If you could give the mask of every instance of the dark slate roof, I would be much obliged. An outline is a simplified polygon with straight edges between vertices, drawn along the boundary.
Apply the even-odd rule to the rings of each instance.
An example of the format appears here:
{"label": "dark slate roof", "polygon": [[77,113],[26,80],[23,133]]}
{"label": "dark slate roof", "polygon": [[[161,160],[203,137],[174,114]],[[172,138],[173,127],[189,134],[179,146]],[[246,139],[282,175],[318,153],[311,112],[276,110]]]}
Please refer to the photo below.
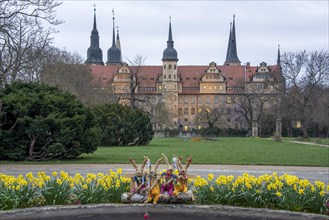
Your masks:
{"label": "dark slate roof", "polygon": [[119,48],[118,49],[115,43],[115,36],[114,21],[114,17],[113,19],[113,29],[112,44],[111,48],[108,49],[107,54],[107,64],[120,64],[121,62],[121,52]]}
{"label": "dark slate roof", "polygon": [[236,38],[235,29],[235,15],[233,18],[233,24],[231,28],[230,27],[230,32],[228,45],[226,59],[224,65],[228,65],[233,63],[234,64],[239,64],[241,63],[238,57],[237,52]]}
{"label": "dark slate roof", "polygon": [[87,64],[91,64],[104,65],[102,51],[99,46],[99,37],[96,22],[96,9],[94,9],[94,15],[93,28],[91,32],[90,41],[90,46],[87,51],[87,60],[84,62]]}
{"label": "dark slate roof", "polygon": [[178,61],[177,55],[177,51],[174,48],[174,41],[172,39],[172,34],[171,25],[171,21],[169,24],[169,34],[167,43],[167,47],[163,52],[163,56],[162,61]]}

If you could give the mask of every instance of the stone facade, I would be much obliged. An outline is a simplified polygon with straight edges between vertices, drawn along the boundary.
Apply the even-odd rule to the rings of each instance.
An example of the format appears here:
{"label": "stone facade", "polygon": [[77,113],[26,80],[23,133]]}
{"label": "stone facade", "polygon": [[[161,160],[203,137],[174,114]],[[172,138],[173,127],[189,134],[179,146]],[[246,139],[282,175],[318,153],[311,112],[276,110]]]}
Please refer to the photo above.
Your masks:
{"label": "stone facade", "polygon": [[[223,65],[218,65],[214,62],[210,62],[209,65],[180,66],[178,61],[177,52],[174,48],[174,42],[172,37],[171,22],[169,24],[169,35],[167,43],[167,47],[163,52],[162,65],[156,66],[140,66],[138,72],[134,72],[137,67],[131,66],[123,62],[114,65],[109,63],[105,66],[88,63],[92,72],[98,89],[109,90],[109,94],[115,94],[122,103],[129,103],[131,83],[137,83],[136,91],[136,97],[138,97],[137,106],[144,109],[150,113],[155,129],[173,129],[178,128],[184,130],[198,129],[209,126],[206,118],[216,114],[221,118],[215,122],[215,126],[230,128],[248,128],[248,122],[235,111],[240,101],[249,95],[260,96],[272,99],[265,104],[264,107],[270,107],[277,103],[278,93],[278,89],[282,84],[279,59],[280,54],[278,50],[278,63],[274,65],[267,65],[264,61],[258,66],[251,66],[249,62],[242,66],[237,56],[235,33],[235,22],[234,20],[230,32],[227,58]],[[257,117],[252,117],[252,136],[258,136],[258,126]],[[254,114],[257,114],[257,105],[254,105]],[[276,133],[281,132],[281,128],[277,128]],[[277,125],[282,125],[277,121]]]}

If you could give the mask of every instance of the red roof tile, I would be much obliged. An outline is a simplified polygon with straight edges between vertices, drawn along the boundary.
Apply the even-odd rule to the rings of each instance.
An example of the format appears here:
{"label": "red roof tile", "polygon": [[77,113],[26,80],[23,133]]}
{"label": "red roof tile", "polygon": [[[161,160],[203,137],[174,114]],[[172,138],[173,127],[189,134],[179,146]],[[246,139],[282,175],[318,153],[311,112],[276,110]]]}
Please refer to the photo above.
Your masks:
{"label": "red roof tile", "polygon": [[[257,67],[253,66],[245,67],[244,65],[236,66],[229,66],[226,65],[222,66],[217,66],[221,74],[226,78],[227,86],[227,93],[231,93],[242,92],[236,87],[244,87],[244,82],[249,81],[249,77],[256,72]],[[199,87],[199,83],[201,78],[209,67],[208,65],[202,66],[194,66],[177,66],[177,71],[178,75],[181,79],[183,87],[183,93],[198,93],[198,90],[188,89],[186,88]],[[156,87],[157,80],[162,74],[162,66],[141,66],[139,74],[139,87],[141,88],[145,87],[149,88]],[[94,77],[95,82],[99,82],[99,85],[105,86],[108,82],[112,80],[115,74],[118,72],[119,66],[105,66],[91,65],[90,68]],[[155,90],[149,89],[150,90],[145,89],[140,92],[151,93],[155,93]],[[278,69],[278,66],[270,66],[273,72]]]}

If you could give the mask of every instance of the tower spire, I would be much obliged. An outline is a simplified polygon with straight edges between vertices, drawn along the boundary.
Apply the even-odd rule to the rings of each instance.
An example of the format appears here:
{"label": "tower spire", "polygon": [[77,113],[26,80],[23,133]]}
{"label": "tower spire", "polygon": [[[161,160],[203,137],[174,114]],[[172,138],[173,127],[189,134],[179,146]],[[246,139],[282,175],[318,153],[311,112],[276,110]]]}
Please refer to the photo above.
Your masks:
{"label": "tower spire", "polygon": [[116,43],[116,47],[120,50],[121,54],[120,52],[121,57],[120,55],[120,60],[122,63],[122,55],[121,44],[119,34],[119,28],[120,27],[116,26],[117,32]]}
{"label": "tower spire", "polygon": [[240,61],[237,54],[236,36],[235,29],[235,15],[233,15],[233,23],[230,23],[230,32],[228,46],[226,58],[224,65],[240,65],[241,62]]}
{"label": "tower spire", "polygon": [[113,27],[112,40],[112,44],[111,48],[108,49],[107,54],[108,55],[107,64],[120,64],[121,62],[121,53],[120,49],[116,46],[115,39],[115,22],[114,9],[112,9],[113,18]]}
{"label": "tower spire", "polygon": [[178,61],[177,56],[177,52],[174,48],[174,43],[172,35],[171,18],[171,16],[169,16],[169,32],[168,36],[167,47],[164,51],[163,54],[163,59],[161,60],[166,61],[170,60],[173,61]]}
{"label": "tower spire", "polygon": [[94,17],[93,30],[96,30],[97,32],[96,18],[96,4],[94,4]]}
{"label": "tower spire", "polygon": [[114,9],[112,9],[113,19],[112,17],[113,21],[113,35],[112,42],[112,46],[115,45],[115,22]]}
{"label": "tower spire", "polygon": [[168,41],[174,41],[172,39],[172,35],[171,22],[171,16],[169,16],[169,32]]}
{"label": "tower spire", "polygon": [[277,65],[281,65],[281,62],[280,55],[281,57],[280,52],[280,44],[278,44],[278,50],[277,61]]}
{"label": "tower spire", "polygon": [[90,41],[90,46],[87,51],[87,60],[84,62],[87,64],[93,64],[100,65],[104,65],[102,58],[103,58],[102,53],[102,51],[99,46],[99,36],[96,23],[96,6],[94,3],[94,13],[93,28],[91,32]]}

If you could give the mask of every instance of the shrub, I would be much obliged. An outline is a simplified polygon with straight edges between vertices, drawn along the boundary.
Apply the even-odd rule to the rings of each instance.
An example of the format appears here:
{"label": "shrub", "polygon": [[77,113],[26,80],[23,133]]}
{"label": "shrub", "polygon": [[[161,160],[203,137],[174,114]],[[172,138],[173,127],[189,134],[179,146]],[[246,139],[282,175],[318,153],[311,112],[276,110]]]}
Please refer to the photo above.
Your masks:
{"label": "shrub", "polygon": [[127,106],[122,105],[118,104],[108,104],[104,105],[101,105],[95,108],[95,116],[96,114],[98,128],[101,135],[101,145],[108,146],[116,146],[139,145],[144,145],[149,143],[152,139],[154,135],[154,131],[153,131],[149,116],[146,113],[139,109],[133,109]]}
{"label": "shrub", "polygon": [[21,160],[27,159],[32,160],[61,159],[59,158],[74,158],[83,153],[94,153],[98,144],[98,138],[94,128],[94,119],[90,110],[86,108],[71,94],[62,92],[58,88],[38,83],[28,83],[16,82],[8,86],[0,92],[0,98],[2,105],[0,116],[1,125],[0,130],[0,159]]}

